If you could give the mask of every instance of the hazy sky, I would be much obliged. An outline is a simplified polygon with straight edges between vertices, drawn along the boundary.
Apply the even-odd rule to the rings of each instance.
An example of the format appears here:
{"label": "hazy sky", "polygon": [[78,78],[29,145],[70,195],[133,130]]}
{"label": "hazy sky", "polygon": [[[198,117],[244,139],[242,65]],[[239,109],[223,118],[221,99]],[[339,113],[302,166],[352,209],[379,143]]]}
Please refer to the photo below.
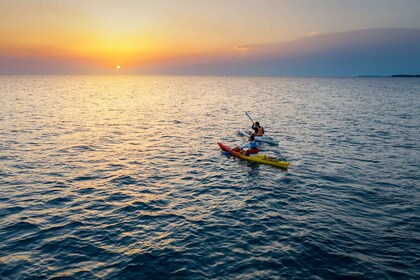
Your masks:
{"label": "hazy sky", "polygon": [[242,53],[244,49],[239,46],[257,45],[292,41],[308,35],[343,32],[354,30],[386,28],[401,28],[420,29],[420,0],[355,0],[351,1],[327,0],[190,0],[156,0],[152,1],[126,0],[0,0],[0,74],[15,73],[106,73],[114,70],[116,65],[121,65],[121,72],[131,69],[139,69],[143,66],[160,65],[161,69],[167,62],[173,67],[179,62],[208,61]]}

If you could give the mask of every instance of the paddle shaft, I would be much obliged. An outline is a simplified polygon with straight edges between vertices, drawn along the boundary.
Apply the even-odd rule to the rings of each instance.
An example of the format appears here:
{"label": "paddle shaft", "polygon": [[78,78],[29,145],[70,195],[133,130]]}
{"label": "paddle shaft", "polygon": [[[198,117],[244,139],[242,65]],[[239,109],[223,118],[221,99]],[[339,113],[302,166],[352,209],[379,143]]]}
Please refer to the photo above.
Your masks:
{"label": "paddle shaft", "polygon": [[252,122],[253,124],[254,122],[248,113],[249,112],[245,112],[245,113]]}

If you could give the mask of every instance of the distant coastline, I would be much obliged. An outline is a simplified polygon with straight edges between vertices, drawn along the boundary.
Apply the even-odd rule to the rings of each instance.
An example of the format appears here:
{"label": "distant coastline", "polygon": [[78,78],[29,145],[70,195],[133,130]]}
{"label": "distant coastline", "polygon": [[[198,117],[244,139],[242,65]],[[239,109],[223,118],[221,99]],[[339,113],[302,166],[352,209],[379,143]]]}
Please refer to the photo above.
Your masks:
{"label": "distant coastline", "polygon": [[399,74],[394,74],[396,75],[387,76],[371,75],[359,75],[356,77],[363,77],[361,78],[372,77],[389,77],[406,78],[420,78],[420,75],[415,75]]}

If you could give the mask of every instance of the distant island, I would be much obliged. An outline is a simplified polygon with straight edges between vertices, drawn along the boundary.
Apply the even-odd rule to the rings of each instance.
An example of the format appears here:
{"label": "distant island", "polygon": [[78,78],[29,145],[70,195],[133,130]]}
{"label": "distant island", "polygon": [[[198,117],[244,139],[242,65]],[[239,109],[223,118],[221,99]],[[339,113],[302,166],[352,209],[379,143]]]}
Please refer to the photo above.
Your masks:
{"label": "distant island", "polygon": [[390,77],[414,77],[419,78],[420,76],[420,75],[410,75],[400,74],[396,74],[398,75],[393,75]]}
{"label": "distant island", "polygon": [[362,78],[369,77],[396,77],[401,78],[399,77],[406,78],[420,78],[420,75],[415,75],[399,74],[394,74],[396,75],[386,76],[370,75],[359,75],[356,77],[364,77]]}

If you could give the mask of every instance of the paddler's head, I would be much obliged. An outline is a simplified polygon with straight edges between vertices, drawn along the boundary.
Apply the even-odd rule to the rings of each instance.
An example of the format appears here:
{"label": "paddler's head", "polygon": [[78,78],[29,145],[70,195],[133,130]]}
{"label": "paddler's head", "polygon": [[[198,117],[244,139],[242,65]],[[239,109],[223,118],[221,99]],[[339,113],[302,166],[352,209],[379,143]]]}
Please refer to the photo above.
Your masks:
{"label": "paddler's head", "polygon": [[249,137],[249,141],[251,141],[251,142],[255,141],[255,137],[256,136],[252,135]]}
{"label": "paddler's head", "polygon": [[260,126],[259,122],[255,122],[256,127],[257,126]]}

